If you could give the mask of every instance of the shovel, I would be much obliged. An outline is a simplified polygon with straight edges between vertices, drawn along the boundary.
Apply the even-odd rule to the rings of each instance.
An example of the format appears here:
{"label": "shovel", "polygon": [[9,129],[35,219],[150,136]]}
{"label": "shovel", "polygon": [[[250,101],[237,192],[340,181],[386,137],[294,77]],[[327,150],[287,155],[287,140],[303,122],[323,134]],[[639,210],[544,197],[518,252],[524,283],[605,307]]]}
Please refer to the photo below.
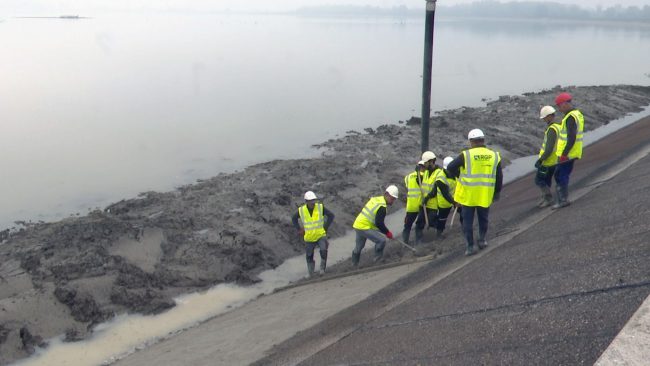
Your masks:
{"label": "shovel", "polygon": [[397,242],[406,247],[414,252],[416,252],[416,250],[415,248],[396,238],[393,238],[392,240]]}
{"label": "shovel", "polygon": [[454,207],[454,210],[451,218],[450,229],[454,227],[453,226],[454,221],[457,211],[458,208],[456,207]]}

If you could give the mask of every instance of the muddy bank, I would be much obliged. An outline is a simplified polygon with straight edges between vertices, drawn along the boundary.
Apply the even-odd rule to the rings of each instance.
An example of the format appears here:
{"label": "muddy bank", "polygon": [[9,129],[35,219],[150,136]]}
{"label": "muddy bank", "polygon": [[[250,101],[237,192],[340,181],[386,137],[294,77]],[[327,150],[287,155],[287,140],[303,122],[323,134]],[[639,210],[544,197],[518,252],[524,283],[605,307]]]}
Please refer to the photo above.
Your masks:
{"label": "muddy bank", "polygon": [[[70,342],[85,337],[94,325],[123,312],[157,313],[174,305],[172,297],[181,293],[206,288],[222,282],[255,283],[261,271],[278,266],[285,259],[302,253],[302,243],[289,221],[305,190],[314,190],[338,217],[330,230],[330,236],[338,236],[349,228],[357,212],[367,199],[391,183],[400,184],[418,159],[420,138],[419,121],[413,118],[407,121],[359,132],[349,131],[345,137],[327,141],[313,148],[322,150],[321,158],[273,161],[253,166],[235,174],[223,174],[171,192],[147,192],[134,199],[121,201],[84,217],[72,218],[53,223],[26,224],[19,230],[1,233],[0,260],[0,365],[26,356],[45,339],[63,333]],[[465,146],[468,129],[479,127],[486,133],[488,145],[500,151],[505,161],[537,152],[544,128],[537,116],[540,106],[550,104],[560,88],[518,96],[501,96],[480,108],[462,108],[441,112],[432,118],[430,147],[439,156],[454,155]],[[588,131],[650,104],[650,87],[628,86],[598,86],[562,89],[573,93],[577,105],[585,115]]]}

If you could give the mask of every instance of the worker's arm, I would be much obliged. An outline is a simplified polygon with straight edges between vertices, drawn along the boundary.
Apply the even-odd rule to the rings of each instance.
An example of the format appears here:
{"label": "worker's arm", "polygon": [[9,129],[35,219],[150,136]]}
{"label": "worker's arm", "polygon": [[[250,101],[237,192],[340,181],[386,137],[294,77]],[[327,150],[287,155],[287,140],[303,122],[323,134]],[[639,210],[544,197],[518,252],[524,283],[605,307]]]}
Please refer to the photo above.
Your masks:
{"label": "worker's arm", "polygon": [[546,148],[543,154],[538,160],[540,163],[548,158],[554,153],[554,149],[551,147],[554,147],[556,143],[557,137],[556,131],[552,128],[549,128],[546,133]]}
{"label": "worker's arm", "polygon": [[335,216],[333,213],[323,206],[323,214],[326,218],[326,220],[324,224],[324,229],[327,231],[329,227],[333,221],[335,217]]}
{"label": "worker's arm", "polygon": [[384,207],[380,207],[377,212],[375,218],[375,226],[377,226],[378,230],[384,234],[387,234],[389,231],[384,222],[386,214],[386,208]]}
{"label": "worker's arm", "polygon": [[566,122],[567,132],[567,143],[562,154],[564,156],[568,156],[569,152],[575,143],[577,132],[577,121],[572,115],[567,118]]}
{"label": "worker's arm", "polygon": [[464,164],[464,153],[462,153],[457,157],[447,166],[447,170],[454,178],[458,178],[460,174],[460,168],[465,165]]}
{"label": "worker's arm", "polygon": [[294,227],[298,230],[302,229],[299,223],[299,214],[297,210],[296,212],[292,217],[292,223]]}
{"label": "worker's arm", "polygon": [[445,199],[446,200],[451,203],[454,204],[454,200],[449,191],[449,187],[441,181],[437,180],[435,184],[436,191],[439,190],[442,195]]}
{"label": "worker's arm", "polygon": [[503,176],[501,165],[501,163],[500,161],[497,165],[496,177],[495,188],[495,192],[498,193],[500,192],[502,188]]}

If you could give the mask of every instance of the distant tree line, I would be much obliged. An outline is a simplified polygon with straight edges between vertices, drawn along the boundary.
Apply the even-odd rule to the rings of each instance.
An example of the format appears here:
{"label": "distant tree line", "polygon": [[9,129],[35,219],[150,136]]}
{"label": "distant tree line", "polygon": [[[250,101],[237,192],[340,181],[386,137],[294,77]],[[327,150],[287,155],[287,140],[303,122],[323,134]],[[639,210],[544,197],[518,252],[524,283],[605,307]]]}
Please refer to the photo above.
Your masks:
{"label": "distant tree line", "polygon": [[[467,4],[447,6],[438,4],[438,11],[446,16],[460,17],[487,18],[538,19],[606,20],[650,22],[650,5],[625,7],[618,5],[611,7],[599,7],[595,9],[582,8],[576,5],[570,5],[551,2],[508,2],[502,3],[497,1],[487,0]],[[299,15],[308,16],[363,17],[421,17],[424,9],[416,9],[399,6],[388,8],[372,6],[324,6],[302,7],[295,12]]]}

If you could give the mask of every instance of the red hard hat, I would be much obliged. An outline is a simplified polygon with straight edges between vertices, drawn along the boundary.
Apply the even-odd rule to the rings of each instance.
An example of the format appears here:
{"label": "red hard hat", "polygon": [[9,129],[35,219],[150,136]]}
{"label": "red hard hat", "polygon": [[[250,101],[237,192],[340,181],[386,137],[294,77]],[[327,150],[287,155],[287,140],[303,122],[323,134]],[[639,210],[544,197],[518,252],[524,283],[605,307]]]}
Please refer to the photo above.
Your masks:
{"label": "red hard hat", "polygon": [[572,96],[569,93],[565,92],[561,92],[555,99],[555,104],[559,106],[560,105],[564,103],[569,102],[572,100]]}

